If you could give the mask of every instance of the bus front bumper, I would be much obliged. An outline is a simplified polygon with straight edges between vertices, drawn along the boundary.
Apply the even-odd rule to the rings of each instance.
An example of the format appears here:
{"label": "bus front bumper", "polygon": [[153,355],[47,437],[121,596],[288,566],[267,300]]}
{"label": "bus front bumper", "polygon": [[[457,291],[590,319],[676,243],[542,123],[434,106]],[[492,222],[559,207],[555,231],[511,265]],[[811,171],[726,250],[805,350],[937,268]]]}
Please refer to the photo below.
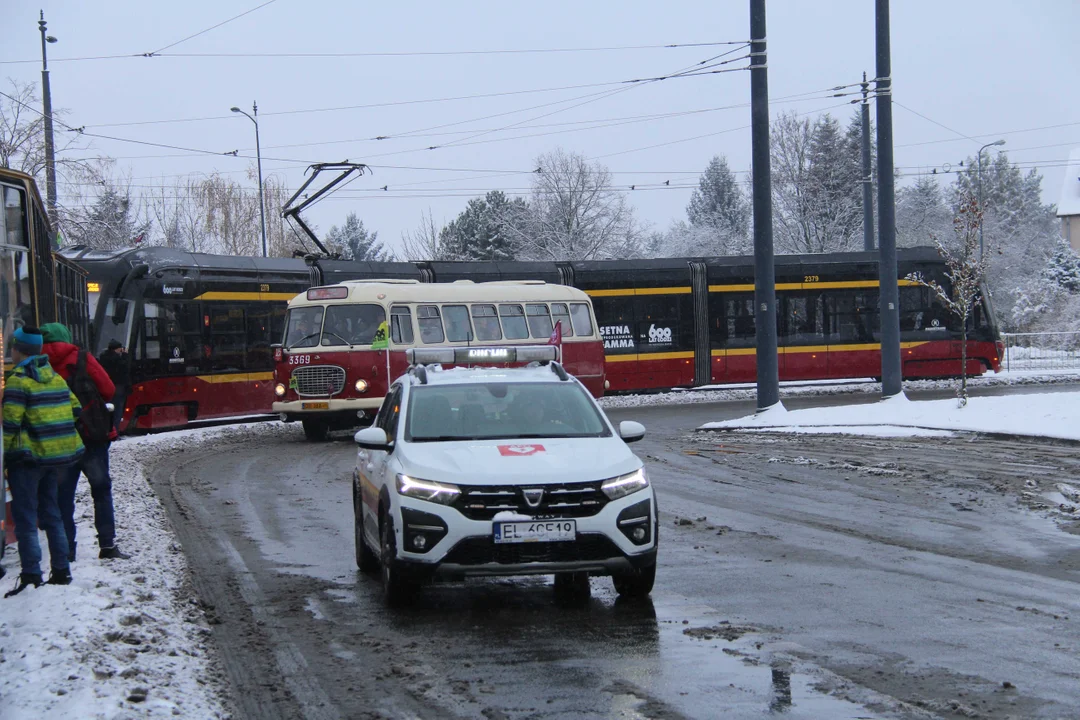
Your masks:
{"label": "bus front bumper", "polygon": [[369,398],[356,398],[310,399],[291,401],[277,401],[272,404],[272,411],[283,416],[286,421],[308,418],[326,415],[339,415],[352,414],[356,416],[373,414],[381,405],[383,397],[371,397]]}

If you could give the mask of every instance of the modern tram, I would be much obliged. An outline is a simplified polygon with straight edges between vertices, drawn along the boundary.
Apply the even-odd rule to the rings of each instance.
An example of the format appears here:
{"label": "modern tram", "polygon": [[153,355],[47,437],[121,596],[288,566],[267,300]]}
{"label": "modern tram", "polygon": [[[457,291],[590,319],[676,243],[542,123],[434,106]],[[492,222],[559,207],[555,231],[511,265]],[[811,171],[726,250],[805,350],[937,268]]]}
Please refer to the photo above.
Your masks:
{"label": "modern tram", "polygon": [[[273,402],[273,345],[283,343],[287,302],[306,289],[352,280],[410,279],[425,283],[536,280],[579,288],[591,298],[605,353],[604,371],[608,392],[628,392],[754,381],[756,375],[752,257],[550,262],[356,262],[310,257],[299,259],[226,257],[153,247],[107,253],[76,246],[61,253],[89,273],[92,345],[97,352],[116,339],[131,352],[134,384],[124,416],[127,430],[177,426],[194,420],[269,413]],[[776,257],[780,378],[786,380],[877,377],[880,373],[880,335],[877,257],[873,252]],[[898,250],[901,338],[905,379],[959,376],[961,354],[959,321],[936,300],[932,291],[905,279],[915,271],[948,287],[946,268],[933,247]],[[967,372],[976,374],[1000,368],[1001,351],[986,292],[968,322]]]}

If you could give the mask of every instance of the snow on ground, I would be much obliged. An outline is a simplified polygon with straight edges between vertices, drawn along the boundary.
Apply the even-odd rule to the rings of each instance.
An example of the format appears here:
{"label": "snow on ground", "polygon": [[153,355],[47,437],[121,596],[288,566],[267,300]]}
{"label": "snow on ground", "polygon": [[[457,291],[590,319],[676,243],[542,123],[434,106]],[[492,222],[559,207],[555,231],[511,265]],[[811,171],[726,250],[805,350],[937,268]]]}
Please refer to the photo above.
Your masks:
{"label": "snow on ground", "polygon": [[883,432],[902,434],[902,429],[910,430],[909,434],[923,434],[927,431],[969,431],[1080,440],[1080,392],[1051,393],[969,398],[967,406],[961,408],[955,399],[928,401],[910,401],[903,395],[873,404],[788,411],[781,405],[757,414],[732,420],[705,424],[700,429],[764,429],[787,432],[840,432],[879,435]]}
{"label": "snow on ground", "polygon": [[[91,500],[85,479],[80,481],[76,514],[79,554],[72,568],[74,580],[70,586],[43,586],[0,601],[0,717],[11,720],[52,717],[89,718],[146,718],[185,717],[205,719],[229,717],[220,670],[217,666],[205,617],[188,585],[186,562],[161,505],[144,477],[142,461],[156,449],[191,443],[236,430],[232,428],[208,428],[124,440],[112,446],[111,459],[118,546],[133,556],[130,560],[98,561]],[[8,574],[0,584],[5,592],[12,587],[19,570],[16,547],[10,545],[2,562]],[[47,544],[43,532],[40,537],[47,571]]]}
{"label": "snow on ground", "polygon": [[[609,395],[600,399],[601,406],[607,409],[662,405],[677,405],[749,400],[756,398],[756,385],[751,383],[703,386],[690,390],[683,389],[647,394]],[[1080,383],[1080,370],[1015,370],[1011,372],[990,373],[968,379],[969,387],[988,387],[1072,383]],[[822,396],[853,393],[880,394],[880,383],[868,378],[844,380],[792,381],[780,382],[781,397],[806,396]],[[954,390],[959,381],[951,380],[917,380],[904,382],[904,390]]]}

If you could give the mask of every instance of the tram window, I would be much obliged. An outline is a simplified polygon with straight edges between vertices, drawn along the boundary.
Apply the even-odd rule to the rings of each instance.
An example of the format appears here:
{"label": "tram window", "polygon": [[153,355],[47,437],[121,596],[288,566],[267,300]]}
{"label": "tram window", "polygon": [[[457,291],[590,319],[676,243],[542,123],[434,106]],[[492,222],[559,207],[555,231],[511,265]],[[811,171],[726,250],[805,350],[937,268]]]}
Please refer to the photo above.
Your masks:
{"label": "tram window", "polygon": [[823,319],[823,309],[820,294],[789,293],[783,296],[784,319],[781,329],[781,335],[787,343],[819,343],[824,341],[825,330]]}
{"label": "tram window", "polygon": [[594,331],[588,303],[570,303],[570,309],[573,333],[579,336],[592,336]]}
{"label": "tram window", "polygon": [[273,343],[283,336],[286,325],[286,318],[288,309],[286,305],[276,305],[271,309],[270,326],[270,337]]}
{"label": "tram window", "polygon": [[710,346],[713,349],[719,349],[724,347],[725,343],[726,323],[724,313],[725,298],[723,294],[719,293],[710,293],[708,297],[709,334]]}
{"label": "tram window", "polygon": [[160,343],[161,334],[159,320],[159,306],[152,303],[147,303],[144,309],[144,324],[143,333],[144,337],[143,352],[144,359],[151,360],[159,360],[161,356]]}
{"label": "tram window", "polygon": [[550,338],[553,330],[553,325],[547,304],[538,303],[536,304],[527,304],[526,309],[528,324],[532,337],[537,338]]}
{"label": "tram window", "polygon": [[273,361],[270,346],[272,341],[271,326],[271,309],[263,304],[253,304],[248,307],[246,316],[247,332],[247,352],[246,365],[249,370],[257,369],[264,370],[273,368]]}
{"label": "tram window", "polygon": [[286,324],[287,330],[284,344],[285,348],[303,348],[316,347],[321,332],[324,308],[319,305],[289,309]]}
{"label": "tram window", "polygon": [[734,293],[725,295],[724,304],[724,315],[726,323],[726,346],[738,348],[754,347],[756,342],[756,332],[753,294]]}
{"label": "tram window", "polygon": [[417,317],[420,330],[421,342],[427,344],[431,344],[444,342],[444,335],[440,312],[438,306],[432,305],[421,305],[417,307]]}
{"label": "tram window", "polygon": [[871,343],[880,338],[879,295],[877,290],[865,291],[860,290],[855,292],[826,293],[825,298],[828,318],[830,343]]}
{"label": "tram window", "polygon": [[528,328],[522,306],[514,304],[499,305],[499,312],[501,317],[504,335],[509,340],[517,340],[529,338]]}
{"label": "tram window", "polygon": [[216,371],[236,371],[246,369],[247,331],[244,306],[211,304],[206,306],[206,312],[210,318],[211,346],[211,370]]}
{"label": "tram window", "polygon": [[570,337],[574,334],[570,317],[569,306],[565,303],[551,303],[552,322],[553,326],[561,321],[561,333],[562,337]]}
{"label": "tram window", "polygon": [[336,305],[327,307],[321,340],[321,346],[360,345],[371,345],[379,328],[385,321],[385,311],[382,306],[375,304],[352,304],[348,305]]}
{"label": "tram window", "polygon": [[445,305],[442,309],[444,315],[447,338],[449,342],[470,342],[474,339],[467,306],[463,305]]}
{"label": "tram window", "polygon": [[502,334],[495,306],[491,304],[479,304],[470,306],[477,341],[497,341],[502,339]]}
{"label": "tram window", "polygon": [[[902,287],[899,291],[900,308],[899,319],[901,332],[906,332],[926,330],[933,326],[931,322],[931,302],[929,294],[930,289],[923,287]],[[944,327],[939,318],[939,326]]]}
{"label": "tram window", "polygon": [[391,310],[391,339],[393,343],[398,344],[409,345],[413,344],[414,340],[411,312],[410,308],[406,306],[394,306]]}

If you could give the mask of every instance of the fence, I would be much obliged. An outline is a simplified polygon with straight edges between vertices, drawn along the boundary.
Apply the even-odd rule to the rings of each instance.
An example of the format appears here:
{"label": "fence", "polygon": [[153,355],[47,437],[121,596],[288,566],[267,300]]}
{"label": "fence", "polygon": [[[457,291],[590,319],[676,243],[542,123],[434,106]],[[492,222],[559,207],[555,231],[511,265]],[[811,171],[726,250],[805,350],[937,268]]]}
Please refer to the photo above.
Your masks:
{"label": "fence", "polygon": [[1005,367],[1007,371],[1016,370],[1080,370],[1080,332],[1043,332],[1041,333],[1003,333],[1001,337],[1005,345]]}

